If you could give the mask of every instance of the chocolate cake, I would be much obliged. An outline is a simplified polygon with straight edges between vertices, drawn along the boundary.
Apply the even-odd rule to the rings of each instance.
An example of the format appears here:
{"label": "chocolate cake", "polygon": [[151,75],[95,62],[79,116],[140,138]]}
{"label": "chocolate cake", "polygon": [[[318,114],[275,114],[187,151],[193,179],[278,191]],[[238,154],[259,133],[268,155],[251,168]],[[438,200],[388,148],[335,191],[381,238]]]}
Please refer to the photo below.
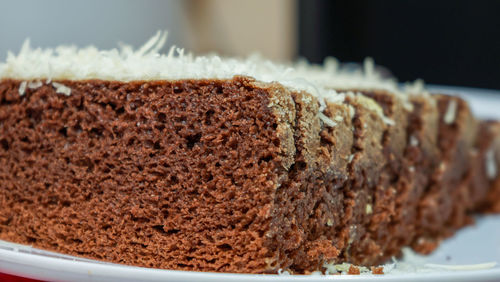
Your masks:
{"label": "chocolate cake", "polygon": [[302,274],[324,269],[324,265],[347,262],[367,266],[377,265],[400,253],[401,247],[410,246],[421,252],[430,252],[444,239],[471,221],[470,214],[480,210],[499,211],[500,179],[496,171],[500,160],[499,123],[478,121],[472,115],[466,102],[456,97],[428,94],[424,88],[401,90],[393,80],[381,78],[369,61],[364,71],[346,72],[331,60],[324,66],[273,64],[257,57],[246,60],[191,56],[173,48],[167,56],[157,54],[166,39],[159,34],[136,52],[126,46],[121,50],[99,51],[94,48],[59,47],[57,51],[32,49],[26,44],[17,56],[9,55],[6,62],[0,65],[0,239],[77,256],[130,265],[165,269],[246,273],[277,273],[280,269]]}

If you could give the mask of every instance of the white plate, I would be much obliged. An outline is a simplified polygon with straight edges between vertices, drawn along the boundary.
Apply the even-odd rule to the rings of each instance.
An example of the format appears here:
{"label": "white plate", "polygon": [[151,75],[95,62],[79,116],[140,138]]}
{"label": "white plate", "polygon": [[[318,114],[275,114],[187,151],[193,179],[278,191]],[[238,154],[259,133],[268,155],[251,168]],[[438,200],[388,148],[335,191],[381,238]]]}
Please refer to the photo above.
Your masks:
{"label": "white plate", "polygon": [[[437,250],[427,257],[408,255],[401,261],[386,266],[386,270],[394,269],[385,275],[363,275],[359,276],[347,275],[336,276],[313,275],[302,276],[208,273],[151,269],[113,264],[78,258],[35,249],[25,246],[0,241],[0,272],[42,280],[61,281],[218,281],[314,281],[337,280],[362,281],[370,280],[385,281],[427,281],[431,280],[452,281],[500,281],[500,262],[500,215],[478,217],[475,225],[464,228],[451,238],[443,242]],[[438,86],[430,86],[433,92],[457,94],[469,101],[476,116],[483,119],[488,118],[500,119],[500,91]],[[454,271],[445,266],[456,266],[467,265],[477,270],[468,270],[464,267]]]}

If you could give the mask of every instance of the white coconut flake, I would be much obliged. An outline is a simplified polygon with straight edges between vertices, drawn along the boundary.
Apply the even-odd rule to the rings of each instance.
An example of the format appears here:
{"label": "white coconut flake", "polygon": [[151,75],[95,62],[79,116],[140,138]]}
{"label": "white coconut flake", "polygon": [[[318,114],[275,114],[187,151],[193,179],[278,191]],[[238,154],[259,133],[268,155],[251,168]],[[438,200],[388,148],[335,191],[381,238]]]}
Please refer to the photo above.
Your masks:
{"label": "white coconut flake", "polygon": [[389,118],[384,115],[383,117],[382,115],[382,119],[384,123],[390,126],[394,126],[396,124],[394,120]]}
{"label": "white coconut flake", "polygon": [[36,89],[41,87],[42,85],[43,87],[43,83],[40,81],[30,81],[28,84],[28,88],[31,89]]}
{"label": "white coconut flake", "polygon": [[56,89],[56,93],[63,94],[67,96],[70,96],[71,94],[71,89],[68,87],[60,83],[54,82],[52,82],[53,87]]}
{"label": "white coconut flake", "polygon": [[348,163],[351,163],[353,161],[354,155],[355,154],[350,154],[352,155],[349,155],[348,159]]}
{"label": "white coconut flake", "polygon": [[451,99],[449,102],[446,112],[443,118],[443,120],[445,123],[446,124],[451,124],[455,121],[457,108],[458,106],[457,102],[455,99]]}
{"label": "white coconut flake", "polygon": [[428,93],[425,88],[425,84],[423,80],[422,79],[418,79],[411,83],[405,83],[404,87],[405,93],[412,95],[417,95],[428,94]]}
{"label": "white coconut flake", "polygon": [[367,204],[365,208],[365,213],[368,214],[372,214],[373,212],[373,208],[371,204]]}
{"label": "white coconut flake", "polygon": [[417,147],[419,144],[419,140],[413,135],[411,135],[409,139],[409,142],[410,146]]}
{"label": "white coconut flake", "polygon": [[365,96],[360,93],[357,93],[347,92],[347,95],[356,99],[361,104],[366,108],[371,111],[376,113],[385,124],[391,126],[395,125],[395,121],[391,119],[386,116],[385,115],[382,108],[376,101],[371,98]]}
{"label": "white coconut flake", "polygon": [[347,274],[352,265],[353,266],[355,267],[360,271],[360,275],[364,275],[371,274],[371,270],[369,268],[362,266],[358,266],[348,263],[335,264],[331,263],[326,263],[322,266],[326,269],[325,273],[332,274],[336,274],[340,273],[343,274]]}
{"label": "white coconut flake", "polygon": [[27,85],[27,82],[26,81],[22,81],[20,84],[18,91],[20,96],[23,96],[25,93]]}
{"label": "white coconut flake", "polygon": [[356,112],[355,108],[351,105],[348,106],[349,110],[349,115],[351,119],[354,118],[354,117],[356,113]]}
{"label": "white coconut flake", "polygon": [[279,270],[278,268],[278,275],[286,275],[284,276],[289,275],[291,274],[287,271],[280,268]]}
{"label": "white coconut flake", "polygon": [[334,120],[337,122],[342,122],[344,119],[342,116],[338,115],[336,116],[335,116]]}
{"label": "white coconut flake", "polygon": [[491,148],[486,152],[485,156],[485,160],[486,174],[489,180],[494,180],[497,176],[498,171],[496,162],[495,157],[495,153],[493,149]]}
{"label": "white coconut flake", "polygon": [[332,120],[321,112],[319,112],[318,115],[322,122],[323,121],[327,126],[332,127],[334,127],[338,124]]}

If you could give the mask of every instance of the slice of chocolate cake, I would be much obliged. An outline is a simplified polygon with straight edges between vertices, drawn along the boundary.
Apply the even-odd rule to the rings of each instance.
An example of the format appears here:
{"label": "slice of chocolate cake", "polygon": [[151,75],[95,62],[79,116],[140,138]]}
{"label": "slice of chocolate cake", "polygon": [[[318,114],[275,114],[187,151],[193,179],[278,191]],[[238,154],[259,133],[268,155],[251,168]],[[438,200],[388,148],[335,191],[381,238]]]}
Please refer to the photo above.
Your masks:
{"label": "slice of chocolate cake", "polygon": [[375,265],[400,252],[402,247],[410,245],[423,252],[433,249],[439,241],[470,221],[468,214],[487,205],[492,211],[498,204],[497,142],[476,139],[477,131],[488,140],[500,139],[497,123],[477,123],[463,100],[443,95],[431,96],[421,89],[415,94],[404,94],[394,81],[381,78],[368,62],[366,70],[353,73],[341,70],[333,60],[323,67],[307,65],[279,65],[256,58],[244,60],[184,55],[182,50],[172,49],[168,55],[157,54],[166,38],[159,34],[137,51],[125,46],[122,50],[99,51],[92,47],[81,49],[62,47],[55,50],[32,49],[26,43],[18,56],[11,55],[0,66],[0,239],[87,258],[138,266],[184,270],[250,273],[277,273],[281,268],[297,274],[324,269],[325,264],[348,262],[365,265]]}

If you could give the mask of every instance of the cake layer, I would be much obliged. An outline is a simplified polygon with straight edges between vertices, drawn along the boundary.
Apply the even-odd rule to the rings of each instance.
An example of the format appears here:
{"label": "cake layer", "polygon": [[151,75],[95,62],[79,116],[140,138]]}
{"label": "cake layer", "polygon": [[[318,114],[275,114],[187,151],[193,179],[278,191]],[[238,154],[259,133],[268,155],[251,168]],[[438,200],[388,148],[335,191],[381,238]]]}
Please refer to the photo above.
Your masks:
{"label": "cake layer", "polygon": [[0,87],[0,238],[6,240],[69,254],[132,265],[172,269],[235,272],[255,272],[278,271],[270,260],[290,243],[286,241],[273,242],[272,230],[284,230],[280,216],[274,212],[276,191],[286,179],[295,154],[293,140],[294,104],[288,91],[279,85],[257,85],[250,79],[237,78],[223,81],[209,80],[166,82],[57,81],[71,90],[71,95],[58,94],[52,83],[26,89],[21,97],[19,93],[20,81],[2,80]]}
{"label": "cake layer", "polygon": [[498,176],[486,162],[498,155],[497,142],[476,139],[477,132],[487,140],[499,139],[497,123],[477,123],[463,99],[443,95],[414,95],[403,98],[386,90],[363,90],[334,95],[346,101],[322,99],[306,91],[244,77],[228,79],[171,80],[122,82],[97,80],[24,81],[5,79],[0,81],[0,239],[84,257],[139,266],[184,270],[256,273],[277,273],[281,268],[300,274],[323,269],[325,263],[349,262],[364,265],[376,265],[399,253],[403,246],[410,245],[425,253],[436,247],[440,240],[470,221],[468,213],[487,205],[494,208],[496,191]]}

